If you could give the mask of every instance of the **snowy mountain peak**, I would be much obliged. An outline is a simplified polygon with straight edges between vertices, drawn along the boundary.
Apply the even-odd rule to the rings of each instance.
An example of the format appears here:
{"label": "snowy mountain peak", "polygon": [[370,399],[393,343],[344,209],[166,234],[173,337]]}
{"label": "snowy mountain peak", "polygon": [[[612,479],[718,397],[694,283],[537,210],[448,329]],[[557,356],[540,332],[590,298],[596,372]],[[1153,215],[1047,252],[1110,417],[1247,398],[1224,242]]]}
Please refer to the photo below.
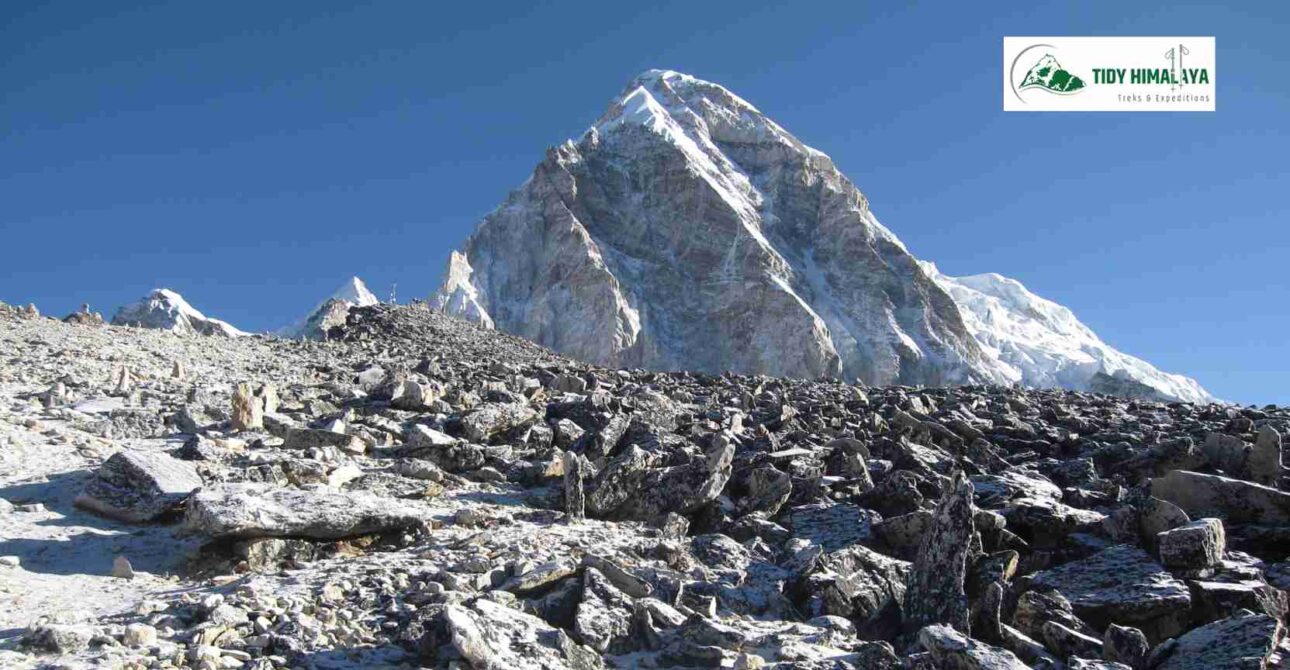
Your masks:
{"label": "snowy mountain peak", "polygon": [[[1096,373],[1113,377],[1118,369],[1175,397],[1196,397],[1204,391],[1185,377],[1175,379],[1100,343],[1069,311],[996,274],[950,279],[918,260],[870,211],[868,200],[823,153],[808,147],[745,100],[717,84],[670,70],[650,70],[632,79],[584,136],[549,149],[529,177],[485,218],[447,265],[439,291],[430,300],[435,308],[516,334],[584,360],[611,366],[841,378],[875,384],[1012,383],[1087,389]],[[1030,336],[1047,338],[1043,349],[1058,360],[1023,365],[1023,343]]]}
{"label": "snowy mountain peak", "polygon": [[336,324],[336,320],[343,321],[350,307],[363,307],[379,304],[380,300],[371,292],[359,277],[353,276],[327,297],[320,302],[304,317],[294,324],[278,332],[280,336],[295,338],[314,339],[322,339],[329,327]]}
{"label": "snowy mountain peak", "polygon": [[1012,381],[1035,387],[1057,387],[1081,390],[1109,390],[1109,379],[1127,380],[1154,391],[1160,399],[1175,399],[1194,402],[1211,402],[1216,399],[1194,380],[1180,375],[1164,373],[1145,361],[1118,351],[1106,344],[1069,309],[1033,293],[1018,281],[995,273],[958,277],[945,276],[932,263],[922,262],[923,266],[936,282],[954,298],[968,328],[990,356],[996,359]]}
{"label": "snowy mountain peak", "polygon": [[486,328],[493,328],[493,322],[481,304],[478,290],[471,282],[471,277],[474,271],[465,255],[453,250],[440,284],[441,289],[431,300],[430,306],[436,310],[459,315]]}
{"label": "snowy mountain peak", "polygon": [[231,337],[242,336],[248,334],[221,320],[208,317],[192,306],[177,292],[164,288],[157,288],[138,302],[121,307],[111,321],[115,325],[130,326],[164,330],[185,334],[213,335]]}
{"label": "snowy mountain peak", "polygon": [[379,300],[359,277],[353,276],[343,284],[318,306],[320,307],[328,300],[338,300],[358,306],[368,306],[379,304]]}

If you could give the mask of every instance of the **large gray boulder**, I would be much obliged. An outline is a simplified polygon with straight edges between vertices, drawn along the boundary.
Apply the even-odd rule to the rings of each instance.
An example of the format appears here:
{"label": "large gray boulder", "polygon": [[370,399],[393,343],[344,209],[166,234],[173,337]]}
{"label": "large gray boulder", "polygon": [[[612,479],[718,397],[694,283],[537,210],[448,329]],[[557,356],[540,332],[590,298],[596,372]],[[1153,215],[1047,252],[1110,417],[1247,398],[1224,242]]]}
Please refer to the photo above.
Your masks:
{"label": "large gray boulder", "polygon": [[1185,584],[1171,575],[1142,549],[1128,545],[1118,545],[1103,550],[1087,558],[1035,574],[1032,584],[1036,587],[1056,589],[1068,600],[1079,617],[1100,630],[1113,623],[1138,627],[1154,642],[1177,634],[1186,628],[1191,606],[1190,592]]}
{"label": "large gray boulder", "polygon": [[971,638],[947,625],[929,625],[918,632],[918,641],[931,655],[936,663],[935,667],[942,670],[1030,670],[1030,666],[1026,665],[1010,651],[983,643]]}
{"label": "large gray boulder", "polygon": [[1222,561],[1226,545],[1224,528],[1221,519],[1206,518],[1194,521],[1174,529],[1162,532],[1157,535],[1157,545],[1161,561],[1167,567],[1173,569],[1197,569],[1215,566]]}
{"label": "large gray boulder", "polygon": [[189,501],[185,517],[186,530],[213,538],[295,537],[317,539],[337,539],[394,530],[420,528],[424,522],[422,513],[402,503],[365,493],[344,493],[326,489],[274,488],[258,484],[224,484],[197,492]]}
{"label": "large gray boulder", "polygon": [[889,557],[860,545],[856,544],[840,550],[823,555],[805,581],[807,595],[805,609],[810,616],[841,616],[855,622],[857,630],[868,639],[879,639],[899,630],[901,605],[905,602],[906,584],[910,570],[910,563]]}
{"label": "large gray boulder", "polygon": [[735,447],[732,441],[716,435],[701,458],[697,458],[686,464],[652,469],[647,472],[641,480],[639,494],[628,499],[612,513],[615,518],[638,520],[650,522],[662,519],[669,513],[688,514],[718,497],[731,476]]}
{"label": "large gray boulder", "polygon": [[1270,487],[1237,479],[1182,470],[1176,470],[1151,480],[1151,496],[1175,503],[1193,517],[1220,517],[1231,523],[1258,523],[1278,525],[1290,525],[1290,494]]}
{"label": "large gray boulder", "polygon": [[108,517],[131,523],[141,523],[155,520],[174,510],[194,491],[202,487],[203,482],[194,464],[174,458],[162,452],[127,450],[113,455],[105,462],[75,501],[77,505]]}
{"label": "large gray boulder", "polygon": [[1245,612],[1230,618],[1208,624],[1193,630],[1153,652],[1155,670],[1262,670],[1267,667],[1268,659],[1285,634],[1283,625],[1268,615]]}
{"label": "large gray boulder", "polygon": [[599,654],[574,641],[568,634],[537,617],[486,598],[478,598],[467,604],[430,605],[423,608],[415,615],[423,620],[420,639],[414,642],[425,666],[431,667],[463,665],[478,670],[509,670],[523,668],[568,668],[580,670],[596,670],[604,667]]}
{"label": "large gray boulder", "polygon": [[792,508],[787,515],[790,527],[795,537],[809,540],[827,551],[835,551],[875,537],[874,525],[883,520],[878,513],[853,504],[825,502],[818,502]]}
{"label": "large gray boulder", "polygon": [[497,403],[486,405],[461,418],[461,427],[466,438],[474,442],[485,443],[494,436],[507,432],[532,423],[539,418],[537,411],[527,405],[518,403]]}

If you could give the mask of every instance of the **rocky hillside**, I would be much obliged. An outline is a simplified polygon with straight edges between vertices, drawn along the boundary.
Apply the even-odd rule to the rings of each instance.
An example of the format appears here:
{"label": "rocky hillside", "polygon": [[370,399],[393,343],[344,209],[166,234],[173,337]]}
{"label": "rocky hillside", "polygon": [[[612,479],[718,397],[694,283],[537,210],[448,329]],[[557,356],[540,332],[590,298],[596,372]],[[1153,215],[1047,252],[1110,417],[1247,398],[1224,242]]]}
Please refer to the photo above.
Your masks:
{"label": "rocky hillside", "polygon": [[[1112,350],[1076,320],[1075,327],[1035,324],[1027,305],[995,300],[999,324],[961,300],[956,283],[920,263],[899,239],[877,220],[866,198],[824,153],[809,147],[743,99],[718,85],[676,72],[653,70],[634,78],[583,137],[550,149],[529,178],[481,222],[459,252],[453,254],[432,304],[440,310],[525,337],[577,358],[609,366],[772,374],[808,378],[836,377],[873,384],[927,384],[1015,383],[1086,390],[1096,373],[1138,381],[1175,400],[1213,400],[1194,380],[1160,372],[1147,363]],[[1047,336],[1037,352],[1010,327],[1023,322]]]}
{"label": "rocky hillside", "polygon": [[629,667],[848,668],[1271,668],[1284,664],[1290,504],[1281,466],[1281,436],[1290,426],[1288,410],[1130,400],[1077,392],[971,385],[947,388],[879,387],[765,377],[609,369],[577,363],[532,344],[415,306],[352,306],[319,342],[254,337],[204,338],[108,325],[87,316],[63,322],[0,305],[0,667],[307,668],[374,667],[569,668]]}

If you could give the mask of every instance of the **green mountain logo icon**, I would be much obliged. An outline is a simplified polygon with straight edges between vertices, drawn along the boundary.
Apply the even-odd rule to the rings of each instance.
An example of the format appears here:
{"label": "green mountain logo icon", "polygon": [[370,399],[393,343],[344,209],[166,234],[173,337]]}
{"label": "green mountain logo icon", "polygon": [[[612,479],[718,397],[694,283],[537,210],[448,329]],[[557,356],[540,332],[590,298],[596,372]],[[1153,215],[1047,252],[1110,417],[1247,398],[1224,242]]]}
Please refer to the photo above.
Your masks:
{"label": "green mountain logo icon", "polygon": [[1085,83],[1082,79],[1062,68],[1060,64],[1052,55],[1048,54],[1044,56],[1028,71],[1019,88],[1021,90],[1038,87],[1059,94],[1069,94],[1077,92],[1085,87]]}

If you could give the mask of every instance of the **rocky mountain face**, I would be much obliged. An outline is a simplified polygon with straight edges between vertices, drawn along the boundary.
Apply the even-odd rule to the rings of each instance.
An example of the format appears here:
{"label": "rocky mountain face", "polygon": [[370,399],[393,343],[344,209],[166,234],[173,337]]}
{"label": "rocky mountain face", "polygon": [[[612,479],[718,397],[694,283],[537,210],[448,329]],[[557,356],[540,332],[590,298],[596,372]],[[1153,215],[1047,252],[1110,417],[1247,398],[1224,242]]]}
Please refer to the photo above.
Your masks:
{"label": "rocky mountain face", "polygon": [[[531,176],[482,222],[451,260],[432,304],[443,311],[520,335],[572,356],[603,365],[669,370],[730,371],[813,378],[835,377],[875,384],[935,385],[1018,381],[1038,386],[1070,380],[1077,389],[1094,375],[1046,375],[992,351],[944,280],[924,266],[874,216],[866,199],[824,153],[811,149],[745,101],[720,86],[675,72],[651,70],[632,81],[581,139],[549,149]],[[1189,379],[1163,384],[1168,376],[1142,364],[1103,369],[1108,374],[1122,372],[1172,398],[1209,398]],[[1091,367],[1082,353],[1077,360],[1046,367]],[[1174,394],[1184,387],[1203,395],[1191,397]]]}
{"label": "rocky mountain face", "polygon": [[171,331],[182,334],[238,337],[246,334],[224,321],[208,317],[193,307],[177,292],[162,287],[154,290],[138,302],[120,308],[112,319],[112,325],[138,327]]}
{"label": "rocky mountain face", "polygon": [[371,292],[360,278],[355,276],[349,279],[298,322],[282,330],[278,334],[284,337],[319,340],[324,339],[331,328],[344,323],[350,309],[354,307],[364,307],[379,304],[379,299]]}
{"label": "rocky mountain face", "polygon": [[192,337],[83,319],[64,322],[0,303],[0,599],[0,667],[431,668],[955,668],[1260,669],[1285,667],[1290,501],[1282,454],[1290,410],[1127,399],[1072,391],[977,385],[919,389],[743,375],[610,369],[570,360],[525,340],[444,316],[421,305],[352,307],[325,341]]}

